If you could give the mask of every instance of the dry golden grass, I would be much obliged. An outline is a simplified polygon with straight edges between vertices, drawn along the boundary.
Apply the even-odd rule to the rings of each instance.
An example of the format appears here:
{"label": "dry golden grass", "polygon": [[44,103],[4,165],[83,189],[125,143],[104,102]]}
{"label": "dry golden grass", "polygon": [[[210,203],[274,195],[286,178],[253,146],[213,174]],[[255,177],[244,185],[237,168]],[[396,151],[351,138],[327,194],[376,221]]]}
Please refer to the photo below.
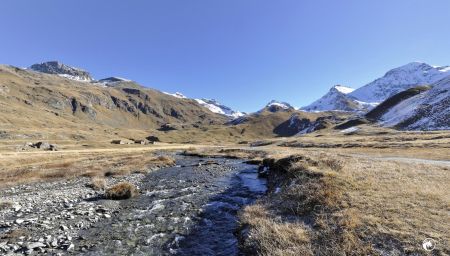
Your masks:
{"label": "dry golden grass", "polygon": [[298,137],[289,138],[285,140],[278,140],[276,144],[288,147],[294,150],[297,148],[301,149],[324,150],[338,154],[346,153],[361,154],[368,154],[378,156],[396,156],[413,157],[440,160],[449,160],[450,150],[450,131],[430,131],[426,132],[400,131],[384,128],[380,128],[368,126],[361,126],[359,131],[353,135],[344,134],[339,131],[333,130],[327,130]]}
{"label": "dry golden grass", "polygon": [[95,190],[103,190],[105,189],[107,184],[106,183],[106,179],[103,177],[97,177],[93,176],[95,177],[91,177],[91,181],[89,185],[89,187],[90,187]]}
{"label": "dry golden grass", "polygon": [[166,156],[159,156],[147,149],[141,150],[137,150],[116,149],[114,150],[82,150],[50,152],[25,152],[4,154],[0,156],[0,188],[17,184],[59,179],[68,179],[80,176],[95,177],[104,176],[107,174],[115,176],[128,174],[138,172],[143,173],[147,172],[152,168],[170,166],[174,164],[174,160],[170,157]]}
{"label": "dry golden grass", "polygon": [[116,200],[128,199],[133,197],[137,195],[138,191],[136,187],[132,184],[127,182],[122,182],[117,184],[116,184],[106,190],[105,195],[106,198]]}
{"label": "dry golden grass", "polygon": [[[306,255],[370,255],[391,254],[402,255],[406,254],[423,255],[427,253],[421,248],[424,238],[433,238],[438,244],[433,255],[446,255],[450,253],[450,216],[450,196],[447,192],[450,181],[449,168],[437,165],[408,163],[400,161],[380,161],[376,159],[342,156],[316,151],[303,151],[304,154],[286,157],[287,153],[273,160],[265,160],[265,164],[271,165],[271,173],[269,177],[272,193],[265,199],[252,206],[247,207],[241,216],[242,226],[248,226],[250,235],[243,243],[244,250],[253,250],[262,255],[292,255],[291,251],[292,247]],[[276,186],[281,187],[281,192],[274,193]],[[294,231],[290,229],[295,229],[299,234],[292,238]],[[287,242],[273,242],[287,238]],[[289,228],[284,230],[280,226]]]}
{"label": "dry golden grass", "polygon": [[241,222],[248,226],[249,230],[247,235],[249,239],[245,239],[243,247],[246,252],[250,255],[256,252],[260,255],[274,256],[289,255],[313,255],[310,240],[310,235],[306,227],[300,223],[285,223],[277,221],[269,217],[266,209],[260,205],[256,204],[245,208],[240,217]]}

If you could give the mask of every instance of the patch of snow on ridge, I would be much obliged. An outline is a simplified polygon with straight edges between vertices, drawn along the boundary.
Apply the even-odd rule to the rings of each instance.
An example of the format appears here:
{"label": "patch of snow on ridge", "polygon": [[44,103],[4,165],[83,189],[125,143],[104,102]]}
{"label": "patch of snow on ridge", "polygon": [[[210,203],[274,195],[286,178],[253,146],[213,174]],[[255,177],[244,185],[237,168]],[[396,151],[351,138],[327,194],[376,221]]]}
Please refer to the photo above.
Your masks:
{"label": "patch of snow on ridge", "polygon": [[346,134],[353,133],[361,129],[357,127],[352,127],[345,129],[339,132]]}
{"label": "patch of snow on ridge", "polygon": [[333,87],[335,88],[335,89],[340,92],[346,94],[353,92],[355,89],[349,87],[338,85],[337,85]]}
{"label": "patch of snow on ridge", "polygon": [[211,112],[220,114],[235,118],[241,117],[245,115],[245,113],[233,110],[230,108],[224,105],[213,99],[195,99],[199,104],[209,109]]}
{"label": "patch of snow on ridge", "polygon": [[91,82],[91,79],[88,79],[84,77],[79,76],[75,76],[66,74],[57,74],[58,76],[63,77],[68,79],[77,81],[82,82]]}
{"label": "patch of snow on ridge", "polygon": [[177,98],[186,99],[187,97],[182,94],[183,93],[177,92],[173,93],[163,92],[164,94],[172,96]]}

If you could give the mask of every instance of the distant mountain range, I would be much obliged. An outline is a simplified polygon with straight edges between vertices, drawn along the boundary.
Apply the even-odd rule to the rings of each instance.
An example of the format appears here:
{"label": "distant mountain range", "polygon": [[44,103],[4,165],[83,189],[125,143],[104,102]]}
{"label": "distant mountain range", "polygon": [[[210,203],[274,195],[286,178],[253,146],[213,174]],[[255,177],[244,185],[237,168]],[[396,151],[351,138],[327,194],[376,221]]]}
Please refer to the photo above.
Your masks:
{"label": "distant mountain range", "polygon": [[420,62],[413,62],[391,70],[382,77],[377,79],[370,83],[355,90],[347,87],[339,86],[332,87],[328,93],[318,100],[302,109],[308,111],[327,111],[331,110],[350,111],[367,111],[390,97],[400,92],[419,85],[428,85],[436,82],[450,75],[450,66],[432,66],[428,64]]}
{"label": "distant mountain range", "polygon": [[[39,79],[48,79],[21,72],[26,71],[44,73],[79,82],[91,84],[96,86],[117,88],[120,93],[125,93],[126,98],[121,98],[111,94],[112,103],[107,100],[98,100],[100,105],[105,104],[107,109],[111,109],[113,105],[140,118],[141,114],[151,116],[153,125],[161,125],[166,122],[219,123],[223,120],[234,120],[228,124],[237,125],[247,123],[262,125],[260,118],[271,118],[269,126],[283,134],[301,134],[328,127],[334,123],[342,120],[342,115],[336,115],[331,112],[339,112],[354,113],[358,116],[365,115],[370,119],[385,126],[403,129],[423,130],[450,129],[450,66],[433,66],[420,62],[413,62],[389,71],[383,76],[366,85],[356,89],[340,85],[333,86],[324,96],[307,106],[297,109],[290,104],[285,102],[272,100],[261,109],[253,113],[249,114],[234,110],[213,99],[191,99],[178,92],[174,93],[161,92],[143,87],[128,79],[117,77],[112,77],[96,80],[87,71],[69,66],[56,61],[51,61],[33,65],[26,70],[5,68],[5,72],[13,73],[23,79],[27,77],[40,85]],[[47,99],[43,99],[45,104],[57,109],[63,108],[66,103],[71,106],[74,113],[80,110],[92,120],[102,119],[95,99],[101,96],[84,96],[87,92],[79,91],[80,96],[51,96]],[[305,117],[305,112],[324,112],[324,114]],[[280,122],[283,118],[288,118],[283,126]],[[6,89],[1,88],[0,93],[5,94]],[[108,115],[108,122],[115,123]],[[195,113],[200,114],[199,120]],[[158,102],[151,102],[156,98]],[[41,97],[37,94],[32,97]],[[275,124],[280,127],[275,128]]]}

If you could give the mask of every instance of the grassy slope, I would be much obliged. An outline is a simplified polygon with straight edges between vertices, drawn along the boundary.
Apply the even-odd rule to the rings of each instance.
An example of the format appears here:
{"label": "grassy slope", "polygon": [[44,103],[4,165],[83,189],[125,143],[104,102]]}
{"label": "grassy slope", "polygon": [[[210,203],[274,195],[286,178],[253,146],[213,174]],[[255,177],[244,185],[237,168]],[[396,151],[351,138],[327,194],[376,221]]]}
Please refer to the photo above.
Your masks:
{"label": "grassy slope", "polygon": [[[56,76],[21,70],[5,66],[0,66],[0,83],[2,90],[0,94],[0,106],[2,110],[0,114],[1,130],[31,137],[49,137],[53,139],[74,139],[86,137],[88,139],[109,139],[118,135],[125,136],[137,130],[139,136],[155,130],[165,123],[177,124],[189,127],[225,123],[227,118],[209,111],[192,100],[180,99],[164,94],[155,90],[140,87],[135,84],[125,83],[114,88],[73,81]],[[72,99],[76,99],[78,105],[77,110],[73,111]],[[127,91],[123,88],[140,88],[134,91]]]}

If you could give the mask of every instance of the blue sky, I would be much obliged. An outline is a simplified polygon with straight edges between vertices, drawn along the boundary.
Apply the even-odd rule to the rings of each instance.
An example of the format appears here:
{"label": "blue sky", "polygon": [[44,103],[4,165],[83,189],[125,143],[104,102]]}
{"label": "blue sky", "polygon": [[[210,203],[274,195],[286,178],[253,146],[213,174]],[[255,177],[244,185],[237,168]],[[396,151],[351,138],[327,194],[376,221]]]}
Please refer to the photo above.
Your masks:
{"label": "blue sky", "polygon": [[287,101],[296,106],[306,105],[323,95],[333,84],[341,84],[353,87],[359,87],[383,75],[388,69],[418,60],[437,65],[450,65],[450,0],[379,0],[375,1],[363,0],[313,0],[309,1],[295,0],[162,0],[158,1],[144,0],[123,1],[113,0],[43,0],[37,1],[15,0],[3,0],[0,9],[0,22],[2,29],[0,40],[0,63],[26,67],[34,63],[50,60],[58,60],[90,71],[95,78],[119,76],[135,80],[146,86],[169,92],[179,91],[190,97],[214,98],[236,109],[243,111],[255,111],[272,99]]}

